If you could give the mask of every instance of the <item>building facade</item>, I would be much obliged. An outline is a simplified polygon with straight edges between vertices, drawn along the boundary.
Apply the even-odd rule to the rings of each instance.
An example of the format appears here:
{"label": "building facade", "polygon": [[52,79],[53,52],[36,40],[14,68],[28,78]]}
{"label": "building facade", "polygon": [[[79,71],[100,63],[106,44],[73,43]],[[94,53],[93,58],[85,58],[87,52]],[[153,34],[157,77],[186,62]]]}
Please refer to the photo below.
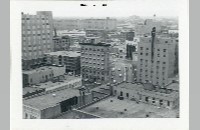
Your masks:
{"label": "building facade", "polygon": [[50,11],[38,11],[36,15],[31,15],[22,13],[22,58],[22,68],[25,70],[33,68],[35,68],[35,67],[43,62],[43,54],[47,52],[52,52],[54,47],[53,44],[52,38],[53,38],[53,20],[52,12]]}
{"label": "building facade", "polygon": [[69,50],[70,46],[70,37],[66,36],[58,37],[59,36],[53,38],[54,47],[54,51],[64,51]]}
{"label": "building facade", "polygon": [[65,66],[65,72],[73,72],[75,74],[80,74],[80,53],[71,51],[56,51],[58,52],[45,53],[45,59],[44,59],[46,64],[48,65],[52,65]]}
{"label": "building facade", "polygon": [[169,83],[169,78],[175,76],[177,68],[177,65],[176,50],[178,42],[177,39],[159,37],[155,37],[155,35],[151,36],[153,37],[141,37],[140,42],[138,45],[138,55],[137,74],[137,80],[138,82],[147,83],[151,83],[155,85],[159,85],[159,86],[163,87]]}
{"label": "building facade", "polygon": [[83,80],[88,80],[92,82],[97,82],[104,83],[108,81],[110,66],[109,60],[110,48],[110,44],[100,43],[95,44],[93,43],[80,43],[81,47],[81,72]]}
{"label": "building facade", "polygon": [[61,76],[64,75],[65,71],[65,68],[63,67],[52,67],[54,66],[49,67],[43,66],[45,67],[41,67],[33,70],[23,71],[23,85],[24,87],[30,85],[38,84],[44,82],[46,82],[53,79],[55,77]]}
{"label": "building facade", "polygon": [[145,89],[147,84],[135,83],[131,83],[124,82],[114,85],[112,90],[113,91],[113,95],[123,100],[124,99],[128,99],[134,101],[135,101],[138,103],[140,102],[145,103],[159,107],[167,108],[171,109],[175,108],[179,106],[179,93],[170,89],[152,88],[154,89]]}

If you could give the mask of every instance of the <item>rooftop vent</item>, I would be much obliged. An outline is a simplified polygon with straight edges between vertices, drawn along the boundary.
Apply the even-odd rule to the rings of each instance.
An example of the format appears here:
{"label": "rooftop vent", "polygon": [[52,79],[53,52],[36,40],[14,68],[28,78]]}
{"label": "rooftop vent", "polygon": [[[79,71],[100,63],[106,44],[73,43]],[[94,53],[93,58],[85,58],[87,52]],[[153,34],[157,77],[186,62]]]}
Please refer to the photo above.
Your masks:
{"label": "rooftop vent", "polygon": [[53,97],[56,97],[56,94],[52,94]]}

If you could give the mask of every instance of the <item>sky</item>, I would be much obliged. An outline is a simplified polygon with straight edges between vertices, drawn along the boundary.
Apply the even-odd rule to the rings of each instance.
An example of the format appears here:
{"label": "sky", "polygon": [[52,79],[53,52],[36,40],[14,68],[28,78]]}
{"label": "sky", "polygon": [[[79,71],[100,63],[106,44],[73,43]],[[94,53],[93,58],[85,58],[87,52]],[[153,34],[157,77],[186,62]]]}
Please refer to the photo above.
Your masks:
{"label": "sky", "polygon": [[[181,0],[133,0],[129,1],[125,0],[124,1],[120,0],[116,1],[99,1],[93,2],[85,1],[79,2],[81,1],[65,1],[67,2],[61,1],[46,1],[40,2],[42,1],[23,2],[20,4],[21,10],[25,13],[35,14],[36,11],[53,11],[53,16],[56,17],[125,17],[134,15],[143,16],[152,16],[156,13],[156,16],[162,16],[171,17],[178,16],[179,10],[179,4]],[[83,4],[87,4],[87,6],[80,6],[81,2]],[[102,4],[107,4],[107,6],[102,6]],[[95,5],[97,6],[92,6]]]}

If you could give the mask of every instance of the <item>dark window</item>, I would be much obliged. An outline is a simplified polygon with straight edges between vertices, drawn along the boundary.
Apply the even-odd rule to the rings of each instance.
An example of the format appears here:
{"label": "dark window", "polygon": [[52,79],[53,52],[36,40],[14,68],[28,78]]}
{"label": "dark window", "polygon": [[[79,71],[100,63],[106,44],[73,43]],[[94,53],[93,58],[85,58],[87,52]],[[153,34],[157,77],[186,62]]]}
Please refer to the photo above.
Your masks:
{"label": "dark window", "polygon": [[117,94],[117,90],[114,90],[114,94]]}
{"label": "dark window", "polygon": [[155,98],[152,98],[152,103],[155,103]]}
{"label": "dark window", "polygon": [[160,105],[163,105],[163,100],[160,100]]}
{"label": "dark window", "polygon": [[149,100],[149,98],[147,97],[145,97],[145,101],[148,102]]}
{"label": "dark window", "polygon": [[121,96],[123,96],[123,92],[121,90],[120,95]]}
{"label": "dark window", "polygon": [[167,101],[167,105],[170,106],[170,101]]}
{"label": "dark window", "polygon": [[129,97],[129,93],[126,93],[126,97]]}

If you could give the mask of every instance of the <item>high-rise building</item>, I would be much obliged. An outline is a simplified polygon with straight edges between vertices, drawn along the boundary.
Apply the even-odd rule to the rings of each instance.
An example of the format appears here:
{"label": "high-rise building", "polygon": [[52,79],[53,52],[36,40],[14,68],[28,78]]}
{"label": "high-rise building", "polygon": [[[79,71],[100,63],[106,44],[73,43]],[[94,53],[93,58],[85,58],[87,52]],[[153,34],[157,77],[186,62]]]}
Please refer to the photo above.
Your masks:
{"label": "high-rise building", "polygon": [[53,37],[53,23],[52,12],[50,11],[38,11],[36,15],[34,15],[26,14],[22,13],[22,68],[25,70],[37,67],[39,65],[43,62],[43,54],[48,52],[52,52],[54,48],[52,39]]}
{"label": "high-rise building", "polygon": [[152,83],[153,85],[157,85],[163,87],[169,83],[169,78],[175,76],[175,74],[177,70],[177,63],[176,52],[178,43],[177,39],[168,38],[158,37],[155,36],[155,27],[152,32],[152,36],[150,37],[141,37],[140,42],[138,45],[138,55],[137,74],[137,80],[138,82],[147,83]]}
{"label": "high-rise building", "polygon": [[93,82],[104,83],[108,82],[109,78],[110,62],[109,62],[110,44],[102,43],[80,43],[81,47],[81,72],[83,80],[87,80]]}

